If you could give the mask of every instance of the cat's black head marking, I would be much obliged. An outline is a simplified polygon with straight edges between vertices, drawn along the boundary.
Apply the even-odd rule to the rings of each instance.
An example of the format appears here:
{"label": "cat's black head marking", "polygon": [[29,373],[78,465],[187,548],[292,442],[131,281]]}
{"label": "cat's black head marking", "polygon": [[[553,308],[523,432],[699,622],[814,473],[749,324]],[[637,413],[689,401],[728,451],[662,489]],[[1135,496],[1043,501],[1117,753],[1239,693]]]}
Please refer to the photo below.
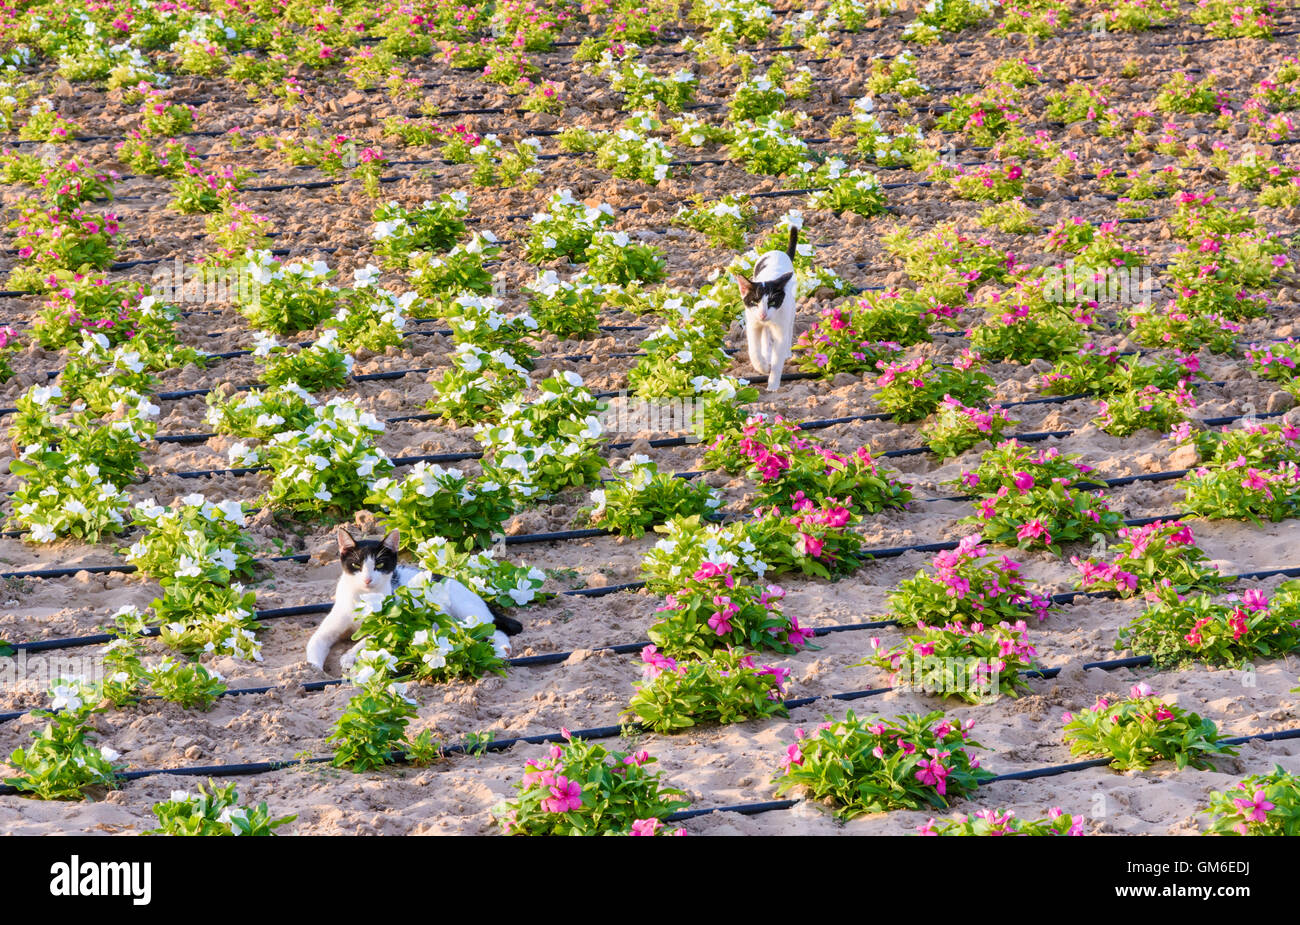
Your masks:
{"label": "cat's black head marking", "polygon": [[740,285],[743,304],[748,307],[758,307],[766,296],[768,309],[779,309],[783,305],[786,287],[792,274],[786,274],[774,280],[757,282],[738,274],[732,274]]}
{"label": "cat's black head marking", "polygon": [[346,529],[340,528],[337,534],[341,564],[345,573],[354,574],[361,571],[367,558],[373,559],[375,571],[386,574],[391,574],[396,571],[400,539],[397,531],[393,531],[381,541],[369,540],[355,540]]}

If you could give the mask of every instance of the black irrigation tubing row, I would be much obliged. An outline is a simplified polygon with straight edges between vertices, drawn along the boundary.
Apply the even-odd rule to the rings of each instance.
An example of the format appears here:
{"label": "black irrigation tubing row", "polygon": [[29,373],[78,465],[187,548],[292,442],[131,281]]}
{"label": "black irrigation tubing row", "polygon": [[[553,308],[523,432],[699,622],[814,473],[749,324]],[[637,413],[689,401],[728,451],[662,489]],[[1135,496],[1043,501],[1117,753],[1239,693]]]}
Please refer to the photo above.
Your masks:
{"label": "black irrigation tubing row", "polygon": [[[14,644],[11,648],[33,652],[106,644],[116,637],[106,634]],[[898,620],[880,620],[856,624],[842,624],[812,629],[817,638],[845,632],[858,632],[904,626]],[[539,667],[561,664],[573,656],[573,651],[510,658],[505,661],[511,667]],[[1222,576],[1227,584],[1275,577],[1300,578],[1300,566],[1295,566]],[[1155,662],[1152,655],[1140,655],[1099,662],[1085,663],[1080,667],[1085,671],[1096,668],[1107,670],[1150,666]],[[332,606],[326,603],[258,611],[254,619],[263,620],[325,612]],[[1072,604],[1079,599],[1112,599],[1119,596],[1115,591],[1079,591],[1053,593],[1049,599],[1056,604]],[[582,651],[592,654],[627,655],[641,651],[651,641],[641,641],[595,647]],[[299,688],[308,694],[346,683],[345,678],[302,683]],[[277,689],[276,685],[259,687],[227,689],[219,697],[264,694]],[[1060,675],[1061,667],[1020,671],[1024,677],[1034,679],[1052,679]],[[847,700],[887,693],[893,688],[879,688],[847,694],[829,695],[831,699]],[[810,705],[828,696],[822,695],[784,701],[788,709]],[[31,710],[0,713],[0,723],[30,714]],[[157,627],[150,627],[141,636],[149,637],[160,635]]]}
{"label": "black irrigation tubing row", "polygon": [[[699,809],[683,810],[666,817],[666,822],[680,822],[718,813],[737,813],[745,815],[758,815],[763,813],[790,809],[804,802],[803,800],[787,799],[743,804],[734,804]],[[1099,758],[1084,761],[1008,773],[980,780],[978,785],[983,786],[999,783],[1027,781],[1109,766],[1111,758]],[[1300,739],[1300,729],[1287,729],[1219,740],[1224,744],[1234,746],[1257,742],[1270,742]]]}
{"label": "black irrigation tubing row", "polygon": [[[17,650],[30,652],[106,644],[116,638],[108,634],[11,645]],[[505,659],[506,664],[511,667],[539,667],[561,664],[573,655],[571,651]],[[593,654],[627,655],[640,651],[650,643],[648,639],[636,642],[595,647],[584,651]],[[819,637],[834,633],[885,628],[898,625],[896,621],[879,621],[874,623],[825,627],[815,630],[813,634]],[[217,696],[224,697],[265,694],[277,689],[276,684],[261,687],[227,689]],[[317,692],[348,683],[345,678],[303,683],[298,688],[307,693]],[[273,614],[275,616],[287,616],[327,611],[329,604],[284,609],[298,611],[294,614]],[[30,714],[32,710],[0,713],[0,724]],[[153,638],[159,635],[158,627],[149,627],[141,636]],[[254,616],[260,620],[272,614],[267,610]],[[162,698],[148,696],[145,700],[157,700]]]}
{"label": "black irrigation tubing row", "polygon": [[[1194,420],[1190,423],[1198,423],[1207,427],[1217,427],[1248,418],[1259,419],[1285,416],[1288,412],[1263,412],[1247,414],[1223,416]],[[1052,439],[1061,439],[1077,434],[1076,430],[1068,430],[1005,434],[1003,439],[1024,442],[1036,442]],[[898,458],[924,454],[930,452],[927,446],[885,451],[879,454],[877,458]]]}
{"label": "black irrigation tubing row", "polygon": [[[804,187],[749,193],[749,198],[771,198],[799,196],[824,191],[827,187]],[[136,259],[110,264],[108,270],[114,271],[159,264],[176,259],[174,256]],[[1082,202],[1092,198],[1100,198],[1107,201],[1118,201],[1120,194],[1094,193],[1087,196],[1062,194],[1059,201]],[[881,184],[881,189],[894,189],[912,187],[931,187],[937,184],[933,181],[926,180]],[[301,245],[304,253],[335,253],[337,248],[311,243]],[[277,186],[276,190],[338,185],[346,181],[321,181],[306,186],[291,184]],[[16,298],[45,293],[29,290],[2,290],[0,298]],[[1134,224],[1156,222],[1155,217],[1113,219],[1116,223]],[[491,221],[509,221],[530,218],[530,213],[507,214]],[[726,164],[727,160],[712,159],[687,162],[673,162],[685,164]],[[616,207],[618,211],[625,213],[641,210],[640,203]],[[274,248],[270,252],[276,256],[289,256],[292,252],[292,248]],[[399,176],[388,178],[381,178],[380,182],[393,182],[411,177]],[[467,224],[480,224],[484,219],[475,217],[466,218]],[[271,187],[245,187],[251,191],[271,191]],[[202,313],[220,313],[220,311],[204,312],[181,312],[185,316]],[[689,202],[683,199],[669,204],[680,206]],[[1037,201],[1046,201],[1046,197],[1025,197]],[[666,234],[666,229],[651,229],[659,234]],[[886,209],[891,214],[899,214],[895,209]],[[1169,265],[1151,265],[1161,269]],[[876,168],[904,170],[908,168]],[[969,166],[980,162],[970,162]]]}
{"label": "black irrigation tubing row", "polygon": [[[483,454],[479,451],[396,457],[392,460],[395,466],[410,465],[422,462],[438,464],[460,462],[481,459]],[[850,423],[893,419],[893,413],[879,412],[835,418],[799,422],[799,430],[819,430]],[[202,478],[215,475],[238,475],[266,471],[268,467],[243,467],[207,470],[188,470],[176,472],[160,472],[159,475],[175,475],[182,478]],[[1063,396],[1053,396],[1000,403],[1001,408],[1041,404],[1059,404],[1074,400],[1096,398],[1088,392]],[[1265,418],[1284,416],[1287,412],[1259,412],[1250,414],[1209,418],[1201,421],[1208,426],[1218,426],[1248,417]],[[179,443],[202,442],[217,436],[214,432],[156,436],[158,442]],[[690,445],[699,442],[690,435],[647,440],[652,449]],[[385,424],[435,420],[439,416],[431,414],[412,414],[386,419]],[[1071,431],[1035,432],[1024,435],[1023,439],[1035,441],[1070,435],[1076,432]],[[914,455],[928,451],[923,448],[908,448],[903,450],[886,451],[881,455],[886,458]],[[187,392],[155,395],[158,399],[182,398],[208,394],[209,390],[191,390]],[[612,450],[631,448],[638,441],[618,441],[609,443],[606,448]],[[783,378],[790,381],[817,378],[813,373],[794,373]],[[397,374],[369,374],[376,379],[397,378]],[[618,392],[594,393],[594,397],[616,397]],[[17,409],[0,409],[0,414],[11,413]],[[1020,439],[1019,435],[1008,435],[1007,439]],[[1223,381],[1204,384],[1222,386]],[[402,372],[419,372],[428,370],[412,370]],[[685,475],[697,475],[701,473],[681,473]]]}
{"label": "black irrigation tubing row", "polygon": [[[35,652],[94,645],[106,644],[115,638],[107,634],[96,634],[90,636],[43,640],[10,644],[13,649]],[[325,613],[331,609],[332,601],[314,604],[298,605],[254,611],[254,619],[259,621]],[[49,569],[38,572],[14,573],[36,578],[66,577],[83,570],[102,574],[107,572],[130,573],[137,571],[136,567],[127,565],[118,567],[93,566],[80,568]],[[593,588],[574,589],[558,592],[559,596],[586,597],[601,597],[627,590],[636,590],[643,586],[644,582],[632,582]],[[310,561],[310,554],[257,560],[263,563],[270,561]],[[158,627],[149,627],[141,635],[151,637],[159,634]]]}
{"label": "black irrigation tubing row", "polygon": [[[435,371],[442,367],[415,367],[382,372],[355,374],[348,377],[350,382],[386,381]],[[175,401],[196,397],[203,397],[215,390],[210,388],[178,390],[154,393],[149,397],[159,401]],[[217,435],[212,433],[164,435],[154,438],[161,442],[201,442]],[[560,354],[536,358],[543,361],[557,363],[586,361],[595,361],[597,354]],[[636,352],[600,354],[600,359],[621,359],[642,357],[647,354]],[[219,354],[207,354],[207,358],[224,359],[252,354],[250,349]],[[262,382],[236,387],[237,392],[266,387]],[[403,336],[424,335],[431,336],[444,333],[443,331],[424,331],[420,332],[410,332]],[[17,413],[16,407],[0,408],[0,417]],[[430,420],[437,416],[404,416],[403,420]],[[619,392],[595,393],[595,397],[615,397]],[[796,374],[783,378],[816,378],[808,374]],[[46,371],[46,379],[54,379],[59,374],[54,371]],[[313,342],[309,341],[290,346],[309,347]],[[739,349],[727,349],[729,355],[739,354]],[[628,326],[633,329],[640,329],[634,326]]]}
{"label": "black irrigation tubing row", "polygon": [[[797,799],[785,799],[750,803],[734,804],[680,811],[667,816],[664,821],[671,823],[682,822],[719,813],[735,813],[748,816],[791,809],[806,801]],[[1004,774],[980,780],[981,786],[997,783],[1026,781],[1104,767],[1110,764],[1111,758],[1095,759]],[[1226,744],[1237,745],[1255,741],[1268,742],[1300,738],[1300,729],[1291,729],[1221,740]],[[329,759],[314,759],[324,761]]]}
{"label": "black irrigation tubing row", "polygon": [[[396,457],[391,460],[395,466],[410,465],[422,462],[437,464],[482,459],[482,451],[462,452]],[[893,419],[893,413],[878,412],[802,422],[798,424],[800,430],[819,430],[850,423]],[[266,471],[269,467],[236,467],[219,469],[160,472],[159,475],[173,475],[183,478],[202,478],[215,475],[238,475]],[[1047,397],[1000,403],[1002,408],[1027,405],[1064,403],[1068,401],[1096,397],[1085,393]],[[179,443],[202,442],[217,436],[214,432],[155,436],[157,442]],[[690,445],[699,441],[692,436],[676,436],[647,441],[652,448],[661,448]],[[157,400],[170,400],[207,395],[210,389],[155,394]],[[434,420],[437,416],[430,414],[416,414],[387,419],[385,423]],[[428,372],[427,368],[369,375],[369,379],[380,380],[391,379],[414,372]],[[607,444],[607,449],[613,450],[631,448],[638,441],[619,441]],[[815,378],[815,374],[795,373],[783,378],[789,380]],[[1254,418],[1281,414],[1275,413],[1255,413]],[[620,393],[602,393],[592,396],[613,397]],[[0,409],[0,414],[13,413],[17,409]],[[357,381],[363,381],[363,377],[352,377]]]}
{"label": "black irrigation tubing row", "polygon": [[[1289,412],[1263,412],[1222,416],[1191,421],[1208,427],[1222,426],[1245,419],[1259,419],[1283,417]],[[1076,434],[1076,429],[1064,430],[1003,434],[1003,440],[1014,440],[1024,443],[1066,438]],[[930,452],[928,445],[901,449],[884,451],[878,454],[872,454],[876,458],[899,458],[925,454]],[[707,474],[703,471],[676,472],[677,477],[692,478]],[[823,422],[814,421],[800,423],[800,429],[818,429]],[[1124,477],[1145,480],[1163,480],[1154,476],[1164,476],[1163,472],[1139,477]],[[919,500],[932,501],[964,500],[970,496],[962,496],[958,498],[936,498]],[[1107,480],[1117,485],[1129,483],[1118,480]],[[1181,475],[1188,470],[1178,470]],[[835,419],[836,423],[843,422],[839,419]]]}
{"label": "black irrigation tubing row", "polygon": [[[1231,41],[1235,37],[1199,37],[1176,42],[1153,44],[1153,48],[1178,47],[1222,41]],[[442,110],[429,118],[499,112],[506,111],[503,106],[476,109]],[[680,57],[690,53],[686,51],[663,51],[660,44],[641,51],[636,57]],[[797,44],[753,49],[749,54],[767,54],[782,51],[804,51],[807,47]],[[217,137],[228,134],[228,130],[193,130],[168,137]],[[61,144],[97,141],[115,141],[119,136],[91,135],[69,138]],[[1088,36],[1096,38],[1098,34],[1090,32],[1064,32],[1051,35],[1049,39],[1064,38],[1068,36]],[[577,46],[578,42],[555,42],[550,48],[541,50],[534,54],[547,54],[559,48]],[[2,145],[44,144],[47,142],[12,139],[0,139]],[[1275,39],[1300,34],[1300,30],[1273,33]],[[1129,38],[1128,33],[1100,33],[1108,38]],[[845,35],[867,35],[866,31],[836,30]],[[1147,31],[1172,28],[1170,24],[1151,26]],[[828,62],[830,58],[816,58],[806,63],[812,64]],[[444,86],[441,82],[421,85],[426,89]],[[458,99],[481,99],[485,93],[478,93],[471,97],[462,97]],[[362,89],[363,93],[380,92],[378,87]],[[882,58],[894,58],[896,53],[876,56]],[[1089,75],[1078,79],[1094,79],[1101,75]],[[929,92],[942,92],[943,88],[932,87]],[[829,81],[831,77],[821,77],[814,80]],[[516,114],[525,115],[525,110],[515,110]],[[682,39],[674,39],[670,44],[677,44]],[[1277,25],[1293,25],[1296,23],[1286,22]],[[960,56],[967,57],[971,52],[963,52]],[[1179,69],[1163,68],[1159,72]],[[476,71],[462,68],[454,70]],[[570,59],[569,64],[577,63]],[[1191,69],[1198,72],[1200,68]]]}
{"label": "black irrigation tubing row", "polygon": [[[301,188],[306,189],[338,186],[347,180],[324,180],[241,188],[241,192],[275,192]],[[752,198],[803,195],[824,190],[823,186],[753,193],[747,194]],[[148,258],[111,266],[110,270],[162,262],[170,258]],[[902,188],[911,186],[928,187],[934,185],[932,181],[915,181],[903,183],[881,184],[884,189]],[[695,161],[673,161],[679,165],[726,164],[729,160],[707,159]],[[21,290],[0,291],[0,297],[13,297],[39,293]],[[431,159],[420,161],[401,161],[406,164],[436,163],[451,164],[444,160]],[[505,215],[501,220],[517,220],[531,217],[528,213]],[[380,182],[387,183],[412,178],[408,176],[380,177]],[[637,211],[642,207],[638,204],[618,207],[620,212]],[[581,155],[554,154],[540,155],[538,159],[555,159],[562,156],[577,156]],[[1155,218],[1116,220],[1127,223],[1148,222]],[[876,165],[873,170],[910,170],[903,166],[885,168]],[[985,151],[987,147],[976,146],[959,149],[959,151]],[[1117,194],[1098,194],[1097,195],[1112,202],[1118,199]],[[331,252],[335,249],[312,245],[305,246],[318,251]],[[1063,201],[1083,201],[1079,196],[1062,196]],[[807,143],[825,143],[831,139],[810,139]],[[966,162],[962,166],[975,166],[983,162]],[[121,200],[134,200],[141,197],[117,197]],[[688,200],[677,200],[674,205],[684,205]],[[471,223],[482,221],[477,217],[466,220]],[[1083,174],[1080,178],[1087,179],[1096,175]],[[1281,144],[1289,142],[1270,142],[1270,144]],[[290,253],[286,247],[282,254]],[[280,248],[271,253],[280,253]]]}
{"label": "black irrigation tubing row", "polygon": [[[69,577],[84,571],[90,574],[134,574],[139,570],[133,564],[54,567],[30,570],[0,572],[0,580],[29,578],[36,579]],[[909,552],[936,552],[954,549],[959,545],[955,541],[860,550],[855,556],[865,563],[875,559],[899,557]],[[508,546],[589,538],[596,535],[587,529],[505,537]],[[1174,480],[1191,470],[1175,470],[1167,472],[1152,473],[1101,480],[1109,487],[1118,487],[1139,482]],[[635,581],[616,585],[567,591],[562,593],[583,596],[602,596],[624,590],[644,588],[645,582]],[[293,555],[268,557],[254,560],[258,564],[277,562],[310,562],[312,554],[302,553]],[[1163,520],[1177,520],[1186,515],[1169,514],[1123,521],[1127,526],[1139,526]],[[394,459],[394,464],[405,465],[427,460],[431,457],[399,457]],[[237,475],[260,471],[266,467],[222,470]],[[967,500],[970,496],[958,496],[934,500]],[[466,454],[458,454],[463,458],[475,458]],[[692,474],[682,473],[686,478]]]}
{"label": "black irrigation tubing row", "polygon": [[[885,687],[828,695],[821,695],[786,699],[783,703],[788,710],[808,706],[825,699],[852,700],[889,693],[895,688]],[[504,660],[511,667],[539,667],[562,663],[574,653],[565,652]],[[1085,671],[1096,668],[1112,670],[1130,667],[1142,667],[1153,664],[1153,656],[1138,656],[1109,661],[1086,663],[1080,667]],[[881,621],[873,623],[822,628],[816,635],[825,636],[837,632],[854,632],[899,626],[898,621]],[[599,647],[584,651],[594,654],[604,653],[618,655],[634,654],[650,644],[649,639],[634,643]],[[265,694],[278,689],[277,684],[243,688],[229,688],[217,695],[219,698]],[[348,683],[346,678],[302,683],[298,687],[303,693],[316,693]],[[1057,677],[1063,669],[1059,668],[1019,671],[1023,677],[1035,679],[1051,679]],[[29,715],[39,708],[0,713],[0,724]],[[142,701],[156,701],[163,698],[148,695]],[[647,731],[639,722],[630,727]],[[112,640],[112,636],[104,636],[105,641]],[[584,738],[595,737],[574,733]]]}
{"label": "black irrigation tubing row", "polygon": [[[160,775],[202,777],[223,777],[248,776],[331,762],[328,756],[273,761],[191,767],[146,769],[123,772],[118,779],[127,782]],[[440,749],[443,755],[469,753],[502,752],[522,744],[560,744],[572,738],[587,740],[615,738],[627,731],[645,727],[638,723],[617,725],[515,737],[474,745],[469,744],[445,746]],[[1003,774],[981,780],[979,785],[1036,779],[1107,766],[1111,759],[1102,758]],[[760,803],[727,805],[680,811],[667,817],[670,822],[683,821],[720,812],[736,812],[750,815],[793,807],[803,800],[779,800]],[[1300,728],[1251,734],[1222,740],[1225,745],[1241,745],[1253,742],[1269,742],[1300,739]],[[824,699],[851,701],[881,694],[886,689],[870,689],[787,701],[787,705],[806,706]],[[390,756],[393,763],[403,763],[408,757],[405,752],[395,751]],[[13,785],[2,785],[0,795],[14,795],[20,792]]]}
{"label": "black irrigation tubing row", "polygon": [[[280,183],[255,186],[244,186],[239,188],[239,193],[282,192],[293,190],[308,190],[330,188],[340,186],[351,181],[347,179],[329,179],[325,180]],[[682,166],[723,165],[734,162],[729,159],[709,159],[693,161],[672,161],[671,165]],[[410,174],[395,174],[378,177],[378,183],[389,184],[407,180],[415,180],[426,179]],[[90,201],[96,203],[121,202],[132,202],[144,200],[143,196],[128,195],[94,200]],[[929,181],[889,184],[882,184],[882,188],[891,189],[912,186],[920,186],[927,187],[933,185]],[[540,155],[537,160],[557,160],[560,155]],[[583,156],[581,153],[572,156]]]}
{"label": "black irrigation tubing row", "polygon": [[[241,191],[265,192],[340,186],[345,180],[324,181],[314,181],[304,184],[285,184],[261,187],[242,187]],[[774,198],[799,196],[825,190],[825,187],[808,187],[749,193],[750,198]],[[176,257],[161,257],[133,260],[111,264],[108,270],[118,270],[168,262]],[[31,290],[0,290],[0,298],[17,298],[33,295],[41,296],[45,293]],[[304,253],[333,253],[338,249],[310,243],[302,245]],[[532,213],[514,213],[489,221],[512,221],[530,218]],[[882,188],[890,189],[914,185],[931,186],[930,180],[914,183],[882,184]],[[640,204],[618,206],[617,211],[626,213],[641,210]],[[389,183],[412,178],[408,176],[381,177],[379,182]],[[729,161],[714,159],[679,163],[711,164],[725,164]],[[291,253],[291,248],[276,248],[271,251],[273,255],[286,256]],[[479,224],[485,220],[478,217],[466,218],[466,224]],[[679,206],[687,204],[690,200],[682,199],[669,204]],[[118,201],[134,200],[142,197],[119,197]],[[668,229],[659,229],[658,233],[663,234]],[[106,202],[112,200],[96,200]]]}
{"label": "black irrigation tubing row", "polygon": [[[828,419],[800,422],[798,426],[802,430],[810,430],[823,429],[844,424],[866,421],[887,420],[893,417],[892,413],[878,412]],[[1078,393],[1062,396],[1053,396],[1004,402],[999,403],[1001,408],[1045,404],[1061,404],[1071,401],[1099,397],[1088,393]],[[687,436],[678,436],[647,441],[652,448],[661,448],[685,445],[696,442]],[[633,440],[608,444],[608,449],[624,449],[633,446]],[[1253,416],[1258,418],[1280,416],[1286,412],[1261,412]],[[1199,385],[1225,386],[1226,382],[1205,382]],[[1228,421],[1234,419],[1230,417],[1222,419]],[[1215,418],[1207,420],[1216,421],[1221,419]]]}
{"label": "black irrigation tubing row", "polygon": [[[91,566],[56,568],[0,573],[0,579],[68,577],[82,571],[94,574],[132,574],[138,571],[137,567],[127,564],[118,566]],[[852,556],[863,564],[879,559],[900,557],[911,552],[933,553],[957,549],[958,541],[941,542],[860,550]],[[112,637],[104,635],[8,644],[16,649],[41,650],[107,643]],[[645,581],[634,581],[612,585],[563,591],[562,596],[602,597],[625,591],[637,591],[646,587]],[[328,611],[332,604],[322,603],[255,612],[256,619],[301,615]],[[556,541],[586,538],[567,534],[585,534],[589,531],[564,531],[556,534],[544,534],[507,538],[507,543]],[[1144,526],[1152,523],[1178,521],[1184,516],[1178,513],[1123,520],[1125,526]],[[1300,569],[1286,568],[1234,576],[1240,578],[1300,573]],[[260,563],[283,561],[310,562],[310,553],[255,560]],[[1105,596],[1107,592],[1071,592],[1060,596],[1062,601],[1080,596]],[[1126,483],[1134,481],[1152,480],[1151,476],[1138,476],[1113,481]],[[843,631],[835,628],[823,628],[823,633]],[[534,657],[543,659],[556,657],[549,655]],[[1168,472],[1154,475],[1169,477]]]}
{"label": "black irrigation tubing row", "polygon": [[[134,574],[139,570],[136,566],[128,564],[120,565],[90,565],[47,568],[23,571],[0,572],[0,580],[29,578],[39,579],[69,577],[83,571],[92,574]],[[311,554],[297,554],[285,556],[273,556],[255,560],[259,565],[275,562],[310,562]]]}
{"label": "black irrigation tubing row", "polygon": [[[88,636],[59,638],[6,644],[17,651],[38,652],[106,644],[116,637],[109,634],[93,634]],[[332,602],[317,603],[256,610],[253,614],[253,619],[260,622],[270,620],[326,613],[332,608]],[[597,596],[590,592],[606,590],[600,589],[577,589],[558,592],[559,596]],[[532,662],[528,659],[546,659],[554,657],[543,655],[510,660],[512,664],[526,665],[550,663],[543,661]],[[270,561],[310,561],[310,554],[295,556],[256,560],[262,563]],[[89,567],[88,571],[112,569],[120,573],[137,571],[133,565],[121,567]],[[140,636],[151,638],[160,636],[160,628],[155,626],[144,629]],[[61,570],[46,570],[47,574],[35,577],[67,577],[63,575],[49,575],[51,571],[74,573],[75,569]],[[595,651],[614,650],[619,646],[607,646]],[[562,661],[573,653],[566,652],[558,661]],[[644,646],[649,642],[641,642],[637,646]],[[621,585],[608,587],[625,588]],[[35,573],[26,573],[30,578]]]}

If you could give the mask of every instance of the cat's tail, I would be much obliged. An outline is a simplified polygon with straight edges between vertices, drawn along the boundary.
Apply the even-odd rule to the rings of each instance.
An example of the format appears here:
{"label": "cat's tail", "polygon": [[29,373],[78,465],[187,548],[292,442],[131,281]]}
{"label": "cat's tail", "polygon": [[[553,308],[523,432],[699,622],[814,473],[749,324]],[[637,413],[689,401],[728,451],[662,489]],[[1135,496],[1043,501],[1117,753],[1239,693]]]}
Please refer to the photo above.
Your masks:
{"label": "cat's tail", "polygon": [[799,230],[797,226],[791,226],[789,233],[789,238],[787,250],[786,252],[789,258],[793,261],[796,255]]}
{"label": "cat's tail", "polygon": [[507,615],[498,605],[491,601],[485,601],[489,611],[492,615],[495,627],[509,636],[517,635],[522,632],[523,626],[521,622]]}

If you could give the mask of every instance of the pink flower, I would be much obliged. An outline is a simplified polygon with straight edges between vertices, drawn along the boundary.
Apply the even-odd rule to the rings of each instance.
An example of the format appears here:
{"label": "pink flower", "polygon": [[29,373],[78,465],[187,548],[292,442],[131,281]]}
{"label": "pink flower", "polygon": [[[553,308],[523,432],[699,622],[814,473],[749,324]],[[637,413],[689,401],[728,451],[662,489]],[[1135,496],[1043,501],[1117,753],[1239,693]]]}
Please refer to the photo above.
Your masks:
{"label": "pink flower", "polygon": [[946,794],[946,781],[949,771],[941,762],[936,751],[932,749],[928,752],[935,757],[931,759],[921,759],[917,764],[918,769],[915,776],[918,781],[923,784],[934,786],[939,794]]}
{"label": "pink flower", "polygon": [[561,775],[556,777],[549,788],[551,796],[542,800],[542,808],[551,813],[561,813],[580,808],[582,804],[581,793],[581,788],[576,782],[570,781],[565,776]]}
{"label": "pink flower", "polygon": [[662,825],[661,820],[654,818],[636,820],[631,827],[631,835],[636,836],[654,836]]}
{"label": "pink flower", "polygon": [[1266,489],[1268,482],[1262,477],[1258,470],[1251,468],[1247,469],[1247,478],[1242,481],[1242,486],[1249,489],[1258,490]]}
{"label": "pink flower", "polygon": [[1021,471],[1016,473],[1014,477],[1014,482],[1018,490],[1022,492],[1026,492],[1033,488],[1035,483],[1033,476],[1026,472]]}
{"label": "pink flower", "polygon": [[643,677],[651,681],[664,671],[677,671],[684,672],[685,668],[679,669],[675,660],[658,652],[657,647],[652,644],[644,647],[641,654],[644,665],[643,670]]}
{"label": "pink flower", "polygon": [[1264,610],[1268,608],[1268,600],[1266,596],[1263,592],[1256,589],[1247,590],[1243,595],[1243,603],[1249,610],[1254,611]]}
{"label": "pink flower", "polygon": [[728,620],[727,616],[720,612],[714,612],[707,621],[710,628],[713,629],[716,635],[721,636],[727,635],[733,631],[733,627]]}
{"label": "pink flower", "polygon": [[1232,802],[1241,810],[1251,810],[1247,815],[1248,820],[1256,822],[1267,822],[1266,813],[1276,806],[1266,799],[1265,791],[1261,789],[1256,791],[1251,799],[1237,798]]}
{"label": "pink flower", "polygon": [[822,539],[814,537],[808,534],[801,532],[795,547],[796,552],[816,558],[822,554],[824,543]]}
{"label": "pink flower", "polygon": [[797,648],[801,648],[807,644],[809,640],[815,636],[815,631],[809,628],[800,628],[797,617],[791,617],[791,625],[787,635],[787,640],[789,644]]}
{"label": "pink flower", "polygon": [[1052,541],[1051,533],[1048,532],[1039,519],[1035,519],[1022,526],[1017,532],[1017,538],[1020,540],[1030,540],[1041,539],[1045,545],[1050,545]]}

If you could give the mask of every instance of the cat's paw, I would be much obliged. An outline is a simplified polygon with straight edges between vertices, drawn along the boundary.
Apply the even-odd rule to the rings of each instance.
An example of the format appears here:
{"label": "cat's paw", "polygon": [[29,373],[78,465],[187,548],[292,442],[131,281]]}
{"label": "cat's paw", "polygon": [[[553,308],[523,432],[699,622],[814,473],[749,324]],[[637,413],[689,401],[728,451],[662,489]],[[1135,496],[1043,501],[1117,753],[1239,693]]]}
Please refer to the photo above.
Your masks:
{"label": "cat's paw", "polygon": [[315,644],[315,640],[309,643],[306,651],[305,660],[308,664],[320,671],[324,671],[324,663],[329,651],[328,647]]}

